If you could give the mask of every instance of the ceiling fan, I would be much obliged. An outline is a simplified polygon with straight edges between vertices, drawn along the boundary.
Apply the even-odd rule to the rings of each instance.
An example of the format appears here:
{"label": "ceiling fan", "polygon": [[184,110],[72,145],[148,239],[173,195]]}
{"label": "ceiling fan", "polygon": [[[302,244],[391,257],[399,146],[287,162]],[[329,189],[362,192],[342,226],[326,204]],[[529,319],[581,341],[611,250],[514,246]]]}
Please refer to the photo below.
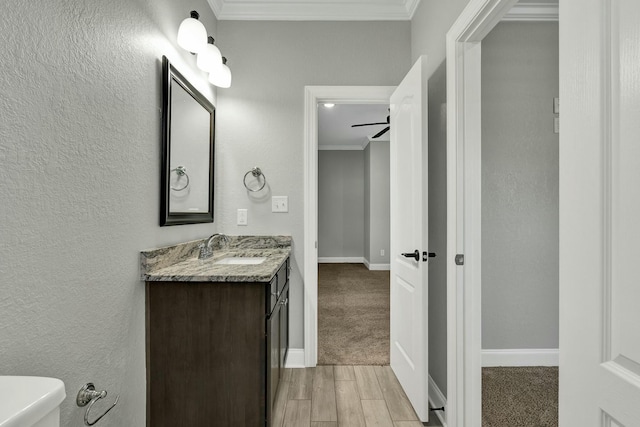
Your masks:
{"label": "ceiling fan", "polygon": [[387,125],[385,128],[372,137],[372,139],[374,139],[378,138],[383,135],[390,130],[390,116],[388,115],[386,119],[386,122],[370,123],[360,124],[355,124],[350,127],[357,127],[368,126],[379,125]]}

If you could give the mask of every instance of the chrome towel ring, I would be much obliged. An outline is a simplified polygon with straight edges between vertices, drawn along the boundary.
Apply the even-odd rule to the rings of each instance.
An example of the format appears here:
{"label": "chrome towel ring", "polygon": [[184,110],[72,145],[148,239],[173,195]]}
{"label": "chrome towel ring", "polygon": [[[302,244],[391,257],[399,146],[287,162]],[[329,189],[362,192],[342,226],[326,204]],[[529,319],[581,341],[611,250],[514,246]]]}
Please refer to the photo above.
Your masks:
{"label": "chrome towel ring", "polygon": [[186,184],[182,187],[175,187],[171,186],[170,188],[175,191],[182,191],[186,189],[189,185],[190,181],[189,177],[184,166],[177,166],[177,167],[171,170],[171,172],[175,172],[178,176],[178,177],[182,177],[182,176],[186,177]]}
{"label": "chrome towel ring", "polygon": [[[253,169],[249,171],[245,174],[243,179],[243,183],[246,189],[251,192],[257,192],[261,190],[265,187],[266,183],[266,176],[264,175],[259,167],[254,167]],[[259,182],[261,175],[262,177],[262,184],[259,188],[255,189],[250,188],[247,184],[246,178],[247,179],[248,174],[252,174]]]}
{"label": "chrome towel ring", "polygon": [[101,399],[107,396],[107,390],[96,391],[93,383],[86,383],[79,391],[76,400],[76,406],[83,407],[88,405],[84,417],[84,423],[88,426],[92,426],[105,416],[105,415],[115,407],[119,399],[119,394],[116,398],[112,405],[93,421],[89,421],[89,413],[96,402]]}

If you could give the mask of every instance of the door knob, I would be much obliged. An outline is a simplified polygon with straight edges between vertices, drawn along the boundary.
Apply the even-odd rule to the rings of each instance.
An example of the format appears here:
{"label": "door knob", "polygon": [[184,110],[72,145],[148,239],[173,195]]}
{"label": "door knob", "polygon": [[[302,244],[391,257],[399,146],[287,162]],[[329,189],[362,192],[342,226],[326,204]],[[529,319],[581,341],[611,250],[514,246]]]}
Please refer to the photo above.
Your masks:
{"label": "door knob", "polygon": [[415,258],[416,262],[420,260],[420,254],[419,250],[416,249],[414,252],[406,253],[402,253],[402,256],[409,258]]}
{"label": "door knob", "polygon": [[434,252],[424,252],[422,253],[423,259],[423,261],[426,262],[428,261],[428,258],[435,257],[436,257],[436,253]]}

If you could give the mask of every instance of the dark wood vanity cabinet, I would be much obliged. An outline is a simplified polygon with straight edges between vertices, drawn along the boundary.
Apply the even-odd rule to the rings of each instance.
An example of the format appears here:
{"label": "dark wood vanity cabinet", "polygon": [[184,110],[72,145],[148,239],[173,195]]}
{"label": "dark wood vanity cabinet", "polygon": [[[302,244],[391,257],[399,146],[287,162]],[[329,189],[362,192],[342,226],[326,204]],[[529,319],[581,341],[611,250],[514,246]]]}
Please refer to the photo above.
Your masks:
{"label": "dark wood vanity cabinet", "polygon": [[288,257],[270,283],[245,282],[223,283],[201,282],[146,282],[147,364],[147,427],[209,426],[240,427],[270,426],[275,395],[283,370],[288,349],[289,289],[289,261]]}

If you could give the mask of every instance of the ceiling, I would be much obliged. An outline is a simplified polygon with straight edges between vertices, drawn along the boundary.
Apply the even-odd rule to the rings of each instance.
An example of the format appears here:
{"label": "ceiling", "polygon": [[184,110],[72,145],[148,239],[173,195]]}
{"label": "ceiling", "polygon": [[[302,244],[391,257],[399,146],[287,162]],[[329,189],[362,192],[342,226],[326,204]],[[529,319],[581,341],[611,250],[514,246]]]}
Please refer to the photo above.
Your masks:
{"label": "ceiling", "polygon": [[[370,21],[411,20],[421,0],[207,0],[218,20],[264,20],[359,21]],[[506,18],[506,20],[553,20],[557,20],[558,6],[558,0],[520,0]]]}
{"label": "ceiling", "polygon": [[[351,125],[364,123],[385,122],[388,114],[388,105],[382,104],[337,104],[331,108],[326,108],[321,103],[318,107],[318,145],[321,150],[363,150],[369,141],[369,137],[374,135],[386,127],[381,125],[352,128]],[[389,140],[389,132],[376,140]]]}

